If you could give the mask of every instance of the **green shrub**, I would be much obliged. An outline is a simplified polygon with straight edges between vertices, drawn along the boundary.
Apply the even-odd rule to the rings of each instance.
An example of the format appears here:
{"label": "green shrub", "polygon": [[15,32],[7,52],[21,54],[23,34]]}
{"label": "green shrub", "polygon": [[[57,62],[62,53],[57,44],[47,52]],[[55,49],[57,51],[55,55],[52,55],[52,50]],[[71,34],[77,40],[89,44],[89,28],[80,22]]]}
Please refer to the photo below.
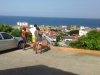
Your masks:
{"label": "green shrub", "polygon": [[14,29],[12,27],[6,24],[0,24],[0,32],[5,32],[9,33]]}
{"label": "green shrub", "polygon": [[54,46],[59,46],[58,42],[55,42]]}
{"label": "green shrub", "polygon": [[83,36],[81,37],[76,41],[70,43],[69,46],[76,48],[88,49],[95,50],[100,50],[100,32],[96,31],[97,30],[93,30],[89,32],[88,32],[86,36]]}
{"label": "green shrub", "polygon": [[27,42],[32,42],[32,35],[33,34],[29,33],[28,34]]}
{"label": "green shrub", "polygon": [[14,29],[9,33],[12,35],[16,37],[17,37],[21,36],[21,33],[22,31],[18,29]]}
{"label": "green shrub", "polygon": [[61,37],[63,36],[59,35],[57,36],[56,37],[56,42],[58,42],[63,38]]}

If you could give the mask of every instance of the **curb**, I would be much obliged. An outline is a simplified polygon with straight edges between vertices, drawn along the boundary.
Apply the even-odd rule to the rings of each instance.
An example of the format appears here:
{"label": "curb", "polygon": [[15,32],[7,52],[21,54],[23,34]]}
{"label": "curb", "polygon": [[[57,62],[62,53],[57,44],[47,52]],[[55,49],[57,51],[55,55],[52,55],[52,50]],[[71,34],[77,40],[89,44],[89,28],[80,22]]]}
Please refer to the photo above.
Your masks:
{"label": "curb", "polygon": [[60,47],[61,50],[72,51],[80,53],[84,53],[95,54],[99,54],[100,56],[100,51],[88,50],[81,49],[69,48]]}

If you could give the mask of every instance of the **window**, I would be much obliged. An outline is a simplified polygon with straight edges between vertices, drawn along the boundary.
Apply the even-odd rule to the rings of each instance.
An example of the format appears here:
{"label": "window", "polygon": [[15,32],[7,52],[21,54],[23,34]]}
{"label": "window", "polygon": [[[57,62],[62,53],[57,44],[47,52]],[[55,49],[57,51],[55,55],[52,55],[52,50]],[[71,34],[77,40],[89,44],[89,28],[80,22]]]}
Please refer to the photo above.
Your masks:
{"label": "window", "polygon": [[0,36],[0,40],[2,40],[1,34]]}
{"label": "window", "polygon": [[14,38],[10,35],[6,33],[1,33],[4,39],[11,39]]}

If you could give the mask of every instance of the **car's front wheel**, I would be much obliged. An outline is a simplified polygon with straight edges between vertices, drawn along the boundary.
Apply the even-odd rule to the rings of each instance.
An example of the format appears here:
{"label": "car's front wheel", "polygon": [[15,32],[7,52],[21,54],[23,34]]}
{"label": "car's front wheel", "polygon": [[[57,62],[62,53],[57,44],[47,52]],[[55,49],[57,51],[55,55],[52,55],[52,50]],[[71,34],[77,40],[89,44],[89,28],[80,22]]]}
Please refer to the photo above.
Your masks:
{"label": "car's front wheel", "polygon": [[18,47],[18,49],[22,49],[23,47],[23,42],[19,42]]}

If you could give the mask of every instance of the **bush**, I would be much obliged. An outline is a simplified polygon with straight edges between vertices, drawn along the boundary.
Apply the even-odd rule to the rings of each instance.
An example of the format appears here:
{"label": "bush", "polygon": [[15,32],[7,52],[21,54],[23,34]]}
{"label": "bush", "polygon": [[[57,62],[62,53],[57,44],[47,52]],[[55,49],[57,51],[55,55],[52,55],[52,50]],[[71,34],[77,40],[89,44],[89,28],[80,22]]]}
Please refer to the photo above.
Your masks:
{"label": "bush", "polygon": [[14,29],[12,27],[6,24],[0,24],[0,32],[5,32],[9,33]]}
{"label": "bush", "polygon": [[78,48],[88,49],[95,50],[100,50],[100,32],[96,31],[97,30],[93,30],[89,32],[88,32],[86,36],[84,36],[80,37],[77,41],[72,42],[69,44],[71,47]]}
{"label": "bush", "polygon": [[32,42],[32,35],[33,34],[29,33],[28,34],[27,42]]}
{"label": "bush", "polygon": [[14,29],[9,33],[12,35],[16,37],[17,37],[21,36],[21,33],[22,31],[18,29]]}
{"label": "bush", "polygon": [[58,42],[55,42],[54,46],[59,46]]}
{"label": "bush", "polygon": [[[21,37],[21,35],[22,31],[18,29],[13,29],[11,33],[10,34],[16,37]],[[31,42],[32,40],[31,41],[32,37],[31,33],[28,33],[27,42]]]}

